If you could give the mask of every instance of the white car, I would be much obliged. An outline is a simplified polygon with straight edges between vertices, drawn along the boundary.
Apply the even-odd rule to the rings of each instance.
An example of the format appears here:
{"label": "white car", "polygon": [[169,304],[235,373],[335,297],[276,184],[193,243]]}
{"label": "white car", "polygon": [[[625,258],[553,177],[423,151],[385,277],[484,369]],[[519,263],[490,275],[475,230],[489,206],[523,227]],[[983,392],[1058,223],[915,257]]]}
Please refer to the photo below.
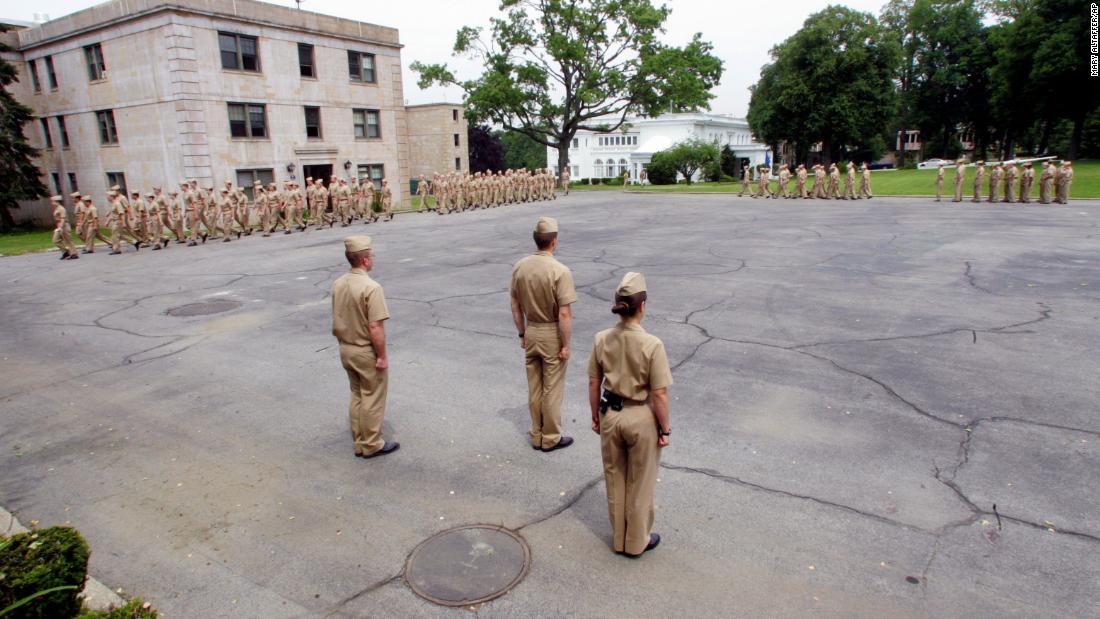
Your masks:
{"label": "white car", "polygon": [[942,164],[946,167],[952,164],[952,162],[945,160],[937,158],[932,158],[919,163],[917,167],[920,169],[933,169],[938,168],[939,165]]}

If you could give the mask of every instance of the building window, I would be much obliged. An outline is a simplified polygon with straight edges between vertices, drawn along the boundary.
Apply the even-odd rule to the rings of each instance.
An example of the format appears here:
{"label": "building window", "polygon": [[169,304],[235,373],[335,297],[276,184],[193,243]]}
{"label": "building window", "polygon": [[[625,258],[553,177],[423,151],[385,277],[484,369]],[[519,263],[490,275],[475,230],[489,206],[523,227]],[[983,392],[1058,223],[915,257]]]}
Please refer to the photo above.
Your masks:
{"label": "building window", "polygon": [[459,119],[459,114],[457,108],[456,110],[452,110],[453,119],[456,123]]}
{"label": "building window", "polygon": [[58,83],[53,63],[52,56],[46,56],[44,58],[47,74],[49,86],[51,90],[58,90]]}
{"label": "building window", "polygon": [[459,171],[461,171],[462,167],[461,166],[461,158],[456,156],[455,161],[455,169]]}
{"label": "building window", "polygon": [[307,106],[304,107],[306,134],[307,138],[312,139],[318,139],[322,138],[320,108]]}
{"label": "building window", "polygon": [[314,58],[314,49],[313,45],[298,43],[298,55],[300,74],[301,77],[316,78]]}
{"label": "building window", "polygon": [[70,147],[70,139],[68,134],[64,116],[57,116],[56,119],[59,129],[63,149]]}
{"label": "building window", "polygon": [[260,181],[265,188],[274,181],[274,172],[270,167],[265,169],[240,169],[236,171],[237,181],[237,186],[241,188],[246,194],[250,200],[254,200],[253,190],[255,181]]}
{"label": "building window", "polygon": [[101,144],[118,144],[118,137],[113,110],[96,111],[96,115],[99,127]]}
{"label": "building window", "polygon": [[265,105],[237,103],[227,103],[231,137],[240,138],[267,138],[266,127],[266,114]]}
{"label": "building window", "polygon": [[381,190],[381,182],[384,177],[384,164],[361,164],[357,166],[359,178],[366,178],[370,179],[376,190]]}
{"label": "building window", "polygon": [[38,72],[37,63],[37,59],[33,59],[27,62],[32,80],[33,91],[36,93],[41,92],[41,84]]}
{"label": "building window", "polygon": [[579,146],[579,139],[575,138],[573,139],[572,140],[572,148],[578,148]]}
{"label": "building window", "polygon": [[371,83],[376,83],[375,60],[375,55],[353,51],[348,51],[349,78],[353,81]]}
{"label": "building window", "polygon": [[60,174],[56,172],[51,172],[51,177],[54,189],[54,194],[61,194],[62,190],[60,178]]}
{"label": "building window", "polygon": [[629,168],[628,163],[625,159],[620,159],[619,164],[619,173],[620,177],[623,173],[627,173]]}
{"label": "building window", "polygon": [[68,173],[67,176],[68,176],[69,186],[71,192],[75,192],[79,191],[79,187],[77,182],[77,178],[75,173]]}
{"label": "building window", "polygon": [[106,69],[101,44],[98,43],[84,47],[84,51],[86,63],[88,70],[89,81],[98,81],[106,78]]}
{"label": "building window", "polygon": [[53,142],[47,117],[46,118],[39,118],[44,138],[45,148],[53,149]]}
{"label": "building window", "polygon": [[455,133],[454,135],[453,133],[454,146],[457,146],[456,147],[460,146],[460,138],[459,134]]}
{"label": "building window", "polygon": [[222,65],[224,69],[260,72],[257,38],[240,34],[219,32],[219,46]]}
{"label": "building window", "polygon": [[594,163],[594,177],[604,177],[603,162],[601,159],[597,159]]}
{"label": "building window", "polygon": [[120,195],[127,196],[128,194],[125,176],[123,172],[106,172],[107,186],[109,188],[116,185],[119,186]]}
{"label": "building window", "polygon": [[380,132],[379,111],[375,110],[355,109],[353,113],[354,137],[357,139],[372,139],[381,137]]}

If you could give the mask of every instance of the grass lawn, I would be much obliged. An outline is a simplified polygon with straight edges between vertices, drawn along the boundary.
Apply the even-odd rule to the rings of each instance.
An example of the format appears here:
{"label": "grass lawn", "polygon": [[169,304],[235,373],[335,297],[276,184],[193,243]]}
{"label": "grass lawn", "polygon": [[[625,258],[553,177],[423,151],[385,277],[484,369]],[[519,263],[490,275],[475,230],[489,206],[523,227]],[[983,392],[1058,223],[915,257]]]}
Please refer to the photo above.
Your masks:
{"label": "grass lawn", "polygon": [[[5,256],[19,255],[26,253],[46,250],[54,246],[52,240],[53,230],[33,230],[31,231],[19,231],[0,234],[0,255]],[[78,242],[74,238],[74,243]]]}
{"label": "grass lawn", "polygon": [[[924,170],[873,171],[871,179],[872,194],[878,196],[934,196],[937,169]],[[1100,161],[1080,161],[1074,163],[1074,178],[1070,192],[1071,198],[1100,198]],[[655,186],[630,186],[631,191],[661,192],[736,193],[741,189],[739,183],[702,183]],[[953,194],[954,168],[948,168],[945,173],[944,196]],[[969,167],[963,184],[964,196],[972,196],[974,168]],[[573,186],[576,191],[622,190],[619,186]],[[1032,190],[1032,200],[1038,200],[1039,172],[1037,168],[1035,185]],[[988,195],[988,171],[987,180],[983,189],[983,196]],[[789,188],[794,189],[793,179]],[[843,189],[843,176],[840,184]],[[777,187],[774,181],[771,187]]]}

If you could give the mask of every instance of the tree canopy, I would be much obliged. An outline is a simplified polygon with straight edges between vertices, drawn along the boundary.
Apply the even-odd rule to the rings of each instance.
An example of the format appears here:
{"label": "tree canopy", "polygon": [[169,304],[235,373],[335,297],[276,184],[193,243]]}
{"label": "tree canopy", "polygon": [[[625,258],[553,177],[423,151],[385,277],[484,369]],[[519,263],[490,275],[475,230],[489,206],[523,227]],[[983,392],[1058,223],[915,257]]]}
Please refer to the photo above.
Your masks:
{"label": "tree canopy", "polygon": [[505,169],[504,147],[498,134],[493,133],[490,127],[481,125],[469,125],[468,130],[469,172],[501,171]]}
{"label": "tree canopy", "polygon": [[568,145],[579,129],[608,132],[621,128],[630,114],[654,115],[662,111],[707,108],[713,86],[717,84],[723,72],[722,62],[711,53],[712,45],[697,35],[680,47],[665,44],[659,39],[671,10],[665,6],[654,6],[650,0],[501,0],[499,17],[491,18],[489,28],[467,26],[458,30],[453,54],[473,57],[484,69],[480,76],[461,79],[444,64],[412,63],[411,68],[420,75],[419,84],[423,89],[433,84],[458,86],[464,91],[467,113],[473,118],[522,134],[541,145],[558,149],[558,170],[568,167]]}
{"label": "tree canopy", "polygon": [[[655,164],[670,167],[682,176],[687,184],[692,184],[694,176],[698,171],[709,165],[717,165],[720,156],[718,147],[714,143],[694,138],[676,144],[670,148],[654,154],[651,161],[650,168]],[[652,179],[652,171],[649,175]]]}
{"label": "tree canopy", "polygon": [[[47,190],[40,180],[40,171],[31,160],[38,152],[29,145],[23,132],[25,124],[32,121],[34,117],[31,109],[17,101],[7,89],[9,85],[18,81],[16,69],[12,64],[0,57],[0,230],[9,230],[15,223],[10,210],[18,207],[18,201],[36,199],[46,195]],[[10,47],[0,43],[0,52],[10,51]],[[0,33],[7,30],[0,25]]]}

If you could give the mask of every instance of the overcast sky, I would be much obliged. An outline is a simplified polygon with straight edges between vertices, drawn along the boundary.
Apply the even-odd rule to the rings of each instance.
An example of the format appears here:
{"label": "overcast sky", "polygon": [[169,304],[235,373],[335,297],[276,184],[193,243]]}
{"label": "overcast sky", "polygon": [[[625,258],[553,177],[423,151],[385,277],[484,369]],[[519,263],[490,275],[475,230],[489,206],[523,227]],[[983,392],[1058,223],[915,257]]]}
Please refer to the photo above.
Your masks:
{"label": "overcast sky", "polygon": [[[711,104],[712,111],[744,116],[747,111],[750,85],[755,82],[772,46],[796,32],[808,15],[828,6],[825,0],[776,0],[755,6],[747,2],[722,2],[715,0],[665,0],[673,11],[666,25],[665,42],[682,46],[697,31],[714,44],[716,54],[724,61],[725,71]],[[410,104],[461,100],[461,92],[436,88],[424,91],[417,88],[415,76],[407,67],[413,61],[450,63],[460,78],[475,76],[479,67],[464,59],[454,59],[451,55],[456,30],[463,25],[486,26],[490,17],[498,13],[499,2],[495,0],[402,0],[394,2],[351,0],[303,0],[302,9],[398,28],[404,48],[402,54],[405,77],[405,96]],[[38,0],[27,4],[9,2],[1,11],[3,17],[31,21],[35,13],[44,13],[53,18],[98,4],[95,0]],[[846,0],[838,3],[876,14],[886,0]],[[294,6],[293,0],[273,0],[275,4]]]}

